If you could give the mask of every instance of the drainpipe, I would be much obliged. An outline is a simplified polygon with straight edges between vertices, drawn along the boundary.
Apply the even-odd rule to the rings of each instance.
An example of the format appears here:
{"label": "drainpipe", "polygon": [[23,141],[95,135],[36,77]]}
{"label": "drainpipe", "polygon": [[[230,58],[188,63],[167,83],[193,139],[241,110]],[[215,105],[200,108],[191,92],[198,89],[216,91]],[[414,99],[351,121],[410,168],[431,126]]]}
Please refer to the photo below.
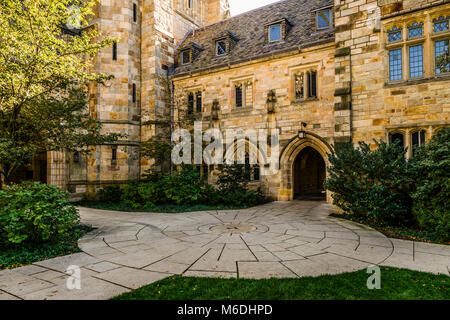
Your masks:
{"label": "drainpipe", "polygon": [[[172,137],[172,135],[174,131],[174,83],[173,81],[169,81],[169,76],[167,72],[167,79],[170,90],[170,138],[169,136],[170,141],[171,149],[173,148]],[[170,172],[172,175],[173,171],[173,168],[171,158],[170,161]]]}
{"label": "drainpipe", "polygon": [[350,49],[349,65],[350,73],[350,95],[349,99],[350,99],[349,118],[350,141],[351,143],[353,142],[353,138],[352,131],[353,131],[352,120],[353,100],[353,95],[352,91],[353,87],[353,81],[352,62],[352,50]]}

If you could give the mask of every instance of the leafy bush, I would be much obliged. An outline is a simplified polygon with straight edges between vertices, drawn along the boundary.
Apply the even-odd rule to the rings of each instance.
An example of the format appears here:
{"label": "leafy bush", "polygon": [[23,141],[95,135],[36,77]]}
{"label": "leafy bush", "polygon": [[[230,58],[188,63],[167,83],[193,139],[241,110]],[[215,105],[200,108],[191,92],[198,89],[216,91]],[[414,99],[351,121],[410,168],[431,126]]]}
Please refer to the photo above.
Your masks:
{"label": "leafy bush", "polygon": [[191,166],[185,166],[179,171],[171,174],[155,173],[147,174],[143,180],[131,181],[123,188],[121,200],[125,204],[129,205],[134,208],[153,207],[157,205],[175,204],[180,205],[189,205],[204,202],[207,197],[208,186],[206,182],[195,168]]}
{"label": "leafy bush", "polygon": [[81,251],[78,246],[78,240],[84,236],[88,232],[92,230],[92,228],[87,226],[80,225],[77,226],[69,232],[62,235],[54,242],[49,242],[36,244],[32,243],[24,243],[13,247],[0,250],[0,270],[7,268],[13,268],[18,267],[36,262],[53,258],[60,256],[67,255],[80,252]]}
{"label": "leafy bush", "polygon": [[99,191],[99,196],[102,201],[107,202],[112,202],[110,203],[116,202],[121,199],[122,194],[122,190],[120,186],[107,186],[105,187]]}
{"label": "leafy bush", "polygon": [[39,243],[55,241],[61,235],[69,232],[79,225],[79,214],[75,207],[70,204],[68,200],[68,194],[54,186],[48,186],[37,182],[35,183],[25,182],[20,184],[5,187],[4,189],[0,190],[0,246],[5,247],[25,243]]}
{"label": "leafy bush", "polygon": [[218,178],[217,185],[217,189],[211,189],[210,192],[209,201],[216,205],[220,204],[239,207],[242,206],[251,206],[263,203],[265,200],[264,196],[260,189],[256,190],[249,190],[248,185],[250,181],[250,173],[246,170],[244,165],[224,165],[220,167],[221,172]]}
{"label": "leafy bush", "polygon": [[145,175],[144,179],[131,181],[121,189],[121,204],[128,206],[134,209],[152,208],[156,206],[167,205],[176,205],[180,206],[193,205],[232,206],[249,206],[261,203],[265,200],[260,190],[252,191],[247,189],[249,180],[248,174],[243,168],[243,166],[224,166],[220,175],[217,189],[208,184],[205,178],[202,177],[195,166],[189,166],[185,165],[180,171],[169,173],[153,172]]}
{"label": "leafy bush", "polygon": [[249,175],[245,169],[245,165],[223,165],[220,169],[221,172],[218,178],[217,185],[219,190],[223,192],[244,191],[246,190],[250,181]]}
{"label": "leafy bush", "polygon": [[358,216],[363,216],[375,223],[383,225],[407,225],[412,223],[411,207],[412,203],[409,193],[407,179],[408,166],[405,157],[406,150],[396,144],[389,145],[383,142],[376,142],[377,148],[373,151],[368,144],[360,142],[358,148],[350,143],[337,146],[333,153],[329,155],[330,166],[329,171],[330,176],[325,183],[325,188],[333,192],[334,204],[346,212]]}
{"label": "leafy bush", "polygon": [[412,181],[416,187],[412,195],[414,201],[413,212],[418,222],[421,227],[434,233],[437,237],[443,241],[450,241],[450,140],[450,128],[444,128],[437,133],[425,146],[417,149],[416,153],[410,162],[410,176]]}
{"label": "leafy bush", "polygon": [[144,180],[134,180],[127,183],[124,187],[122,191],[121,200],[122,203],[136,209],[146,207],[150,208],[155,206],[157,202],[162,200],[160,196],[161,194],[160,189],[160,183],[156,182],[152,182]]}
{"label": "leafy bush", "polygon": [[171,174],[165,175],[161,181],[163,188],[163,192],[167,203],[174,203],[178,205],[185,204],[183,205],[188,205],[200,202],[200,200],[206,200],[205,193],[207,187],[207,183],[205,179],[201,177],[200,172],[191,166],[186,166],[181,169],[183,170]]}

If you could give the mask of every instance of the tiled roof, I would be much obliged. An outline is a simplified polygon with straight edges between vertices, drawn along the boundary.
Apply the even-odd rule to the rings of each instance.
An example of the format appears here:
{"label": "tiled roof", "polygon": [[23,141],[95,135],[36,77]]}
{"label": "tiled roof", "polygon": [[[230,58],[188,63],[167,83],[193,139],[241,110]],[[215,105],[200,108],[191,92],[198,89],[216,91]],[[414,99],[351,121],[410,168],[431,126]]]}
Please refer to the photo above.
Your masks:
{"label": "tiled roof", "polygon": [[[190,32],[177,49],[177,53],[184,49],[191,47],[192,41],[201,46],[202,50],[198,52],[191,64],[178,66],[174,70],[172,74],[176,76],[213,68],[217,68],[228,65],[256,59],[282,51],[289,51],[297,48],[308,47],[321,43],[334,42],[334,29],[315,32],[311,13],[315,10],[333,6],[333,0],[284,0],[201,28]],[[291,25],[283,42],[267,44],[265,37],[265,29],[266,25],[286,18]],[[238,39],[228,55],[221,57],[216,57],[214,51],[214,40],[230,33]]]}

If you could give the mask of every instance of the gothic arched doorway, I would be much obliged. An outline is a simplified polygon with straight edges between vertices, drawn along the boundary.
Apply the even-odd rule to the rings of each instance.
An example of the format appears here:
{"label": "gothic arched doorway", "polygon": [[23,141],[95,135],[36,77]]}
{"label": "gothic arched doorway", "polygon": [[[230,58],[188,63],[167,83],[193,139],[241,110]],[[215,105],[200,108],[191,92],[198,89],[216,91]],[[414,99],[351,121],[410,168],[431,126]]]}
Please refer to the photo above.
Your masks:
{"label": "gothic arched doorway", "polygon": [[321,153],[309,146],[302,149],[295,159],[293,171],[294,191],[294,197],[298,199],[314,199],[321,200],[326,198],[326,192],[323,186],[326,178],[326,165]]}

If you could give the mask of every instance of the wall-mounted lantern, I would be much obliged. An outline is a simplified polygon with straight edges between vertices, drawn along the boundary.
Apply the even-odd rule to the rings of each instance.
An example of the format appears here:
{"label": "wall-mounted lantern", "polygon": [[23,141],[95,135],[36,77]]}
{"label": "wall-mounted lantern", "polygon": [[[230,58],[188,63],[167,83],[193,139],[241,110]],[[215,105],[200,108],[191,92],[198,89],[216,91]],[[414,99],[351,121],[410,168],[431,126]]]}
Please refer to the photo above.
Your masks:
{"label": "wall-mounted lantern", "polygon": [[302,125],[302,129],[298,132],[298,138],[301,139],[305,139],[306,137],[306,131],[303,129],[307,127],[307,124],[303,122],[300,124]]}
{"label": "wall-mounted lantern", "polygon": [[270,114],[275,113],[275,108],[277,101],[276,94],[275,90],[270,90],[267,95],[267,112]]}
{"label": "wall-mounted lantern", "polygon": [[216,98],[213,102],[212,106],[211,115],[212,120],[219,120],[219,115],[220,109],[219,102]]}

